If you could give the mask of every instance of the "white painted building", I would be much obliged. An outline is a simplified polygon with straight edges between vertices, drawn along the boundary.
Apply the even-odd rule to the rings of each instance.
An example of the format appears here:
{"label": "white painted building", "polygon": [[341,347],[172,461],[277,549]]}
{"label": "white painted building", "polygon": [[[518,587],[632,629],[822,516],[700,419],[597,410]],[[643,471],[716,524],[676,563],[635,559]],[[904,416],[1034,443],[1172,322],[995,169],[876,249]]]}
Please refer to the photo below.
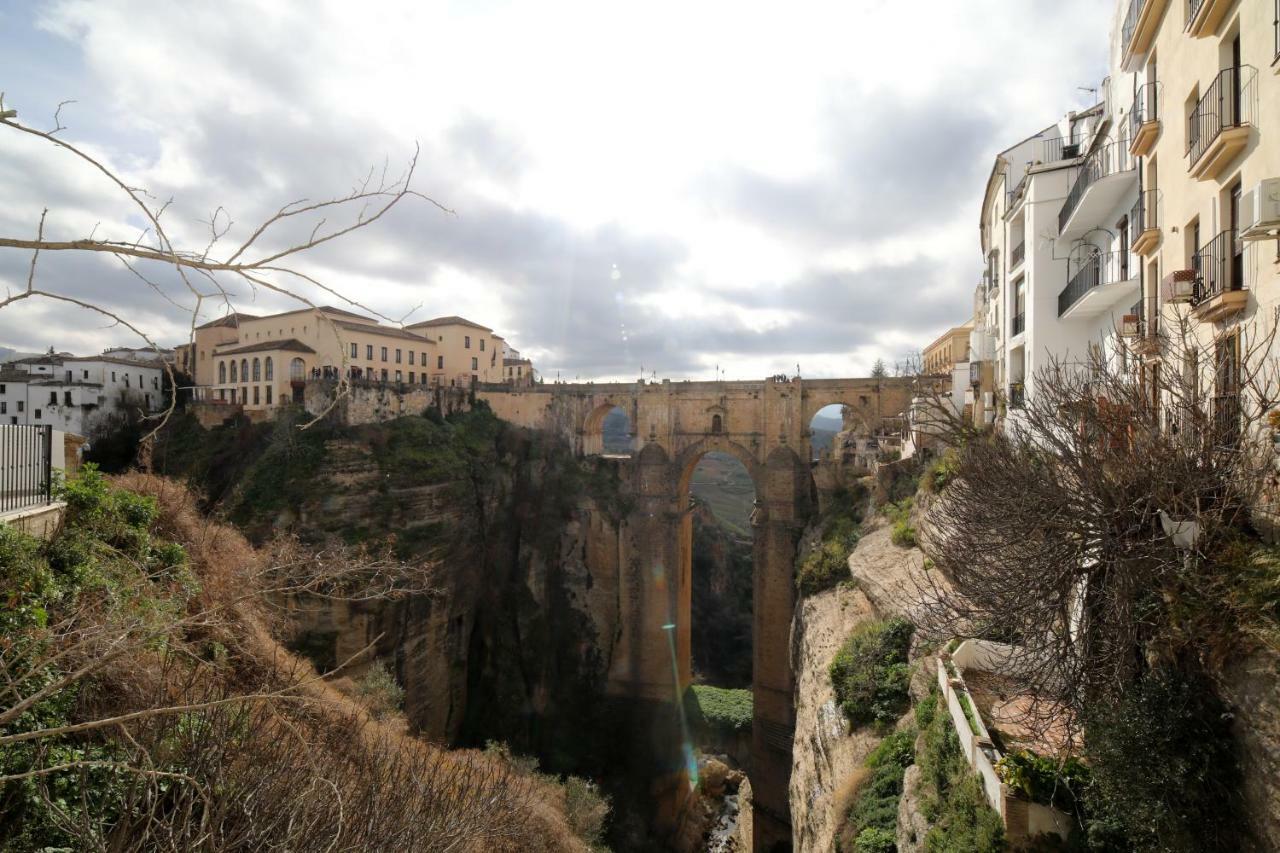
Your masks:
{"label": "white painted building", "polygon": [[99,421],[126,406],[132,406],[149,413],[161,411],[166,404],[164,389],[164,367],[156,361],[141,361],[105,356],[78,357],[51,353],[46,355],[18,360],[6,364],[0,374],[0,424],[30,424],[51,425],[57,430],[88,436]]}

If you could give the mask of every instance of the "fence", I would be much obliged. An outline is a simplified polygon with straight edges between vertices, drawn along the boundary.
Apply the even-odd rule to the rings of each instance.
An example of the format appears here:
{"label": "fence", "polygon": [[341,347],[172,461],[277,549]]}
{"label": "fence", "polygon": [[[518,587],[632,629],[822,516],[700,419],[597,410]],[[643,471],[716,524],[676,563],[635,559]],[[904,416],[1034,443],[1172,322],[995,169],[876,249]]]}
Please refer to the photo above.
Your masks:
{"label": "fence", "polygon": [[31,507],[50,504],[52,497],[53,429],[48,425],[0,425],[0,515]]}

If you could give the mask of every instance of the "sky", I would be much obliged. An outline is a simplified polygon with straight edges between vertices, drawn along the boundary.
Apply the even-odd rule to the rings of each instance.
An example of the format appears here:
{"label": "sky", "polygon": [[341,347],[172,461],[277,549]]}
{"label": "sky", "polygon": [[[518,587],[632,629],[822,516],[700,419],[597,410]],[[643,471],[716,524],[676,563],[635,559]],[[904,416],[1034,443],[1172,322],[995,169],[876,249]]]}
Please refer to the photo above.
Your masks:
{"label": "sky", "polygon": [[[969,317],[981,266],[977,229],[982,192],[996,153],[1087,102],[1104,73],[1113,2],[845,0],[838,3],[431,2],[232,0],[215,4],[85,0],[27,3],[0,0],[0,90],[23,124],[49,130],[61,101],[59,137],[82,148],[165,208],[162,221],[177,247],[204,252],[214,211],[228,232],[210,253],[225,258],[282,204],[343,196],[368,175],[397,177],[418,149],[413,187],[441,205],[410,197],[377,222],[296,258],[292,267],[384,317],[406,322],[455,313],[496,329],[549,379],[713,378],[750,379],[781,373],[818,377],[867,375],[877,357],[893,363]],[[33,238],[44,210],[47,239],[140,239],[144,221],[107,177],[46,142],[0,126],[0,236]],[[110,255],[46,251],[36,263],[36,286],[107,308],[167,346],[187,339],[194,300],[170,270],[142,266],[140,278]],[[33,297],[0,310],[0,346],[89,352],[138,342],[133,332],[67,303]],[[261,314],[296,307],[287,297],[222,280],[235,310]],[[31,253],[0,248],[0,285],[14,293],[26,289]],[[318,303],[352,306],[284,274],[274,282]],[[309,233],[312,223],[263,235],[265,251]],[[227,312],[227,299],[203,302],[201,322]],[[324,228],[355,219],[359,208],[332,213]]]}

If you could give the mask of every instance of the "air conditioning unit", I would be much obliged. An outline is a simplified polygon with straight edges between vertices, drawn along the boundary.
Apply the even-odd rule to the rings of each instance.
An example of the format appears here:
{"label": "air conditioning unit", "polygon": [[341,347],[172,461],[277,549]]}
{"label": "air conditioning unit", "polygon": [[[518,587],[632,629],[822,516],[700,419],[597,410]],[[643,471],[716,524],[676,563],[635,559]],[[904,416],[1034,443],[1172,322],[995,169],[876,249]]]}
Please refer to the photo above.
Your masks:
{"label": "air conditioning unit", "polygon": [[1243,196],[1241,203],[1241,216],[1242,220],[1240,234],[1241,240],[1261,240],[1280,238],[1280,178],[1271,178],[1259,182]]}
{"label": "air conditioning unit", "polygon": [[1195,282],[1195,271],[1190,269],[1172,271],[1165,278],[1163,282],[1164,297],[1163,301],[1169,303],[1183,303],[1190,302],[1194,296]]}
{"label": "air conditioning unit", "polygon": [[1136,314],[1125,314],[1122,318],[1120,329],[1120,336],[1128,338],[1133,338],[1139,336],[1140,326],[1140,316]]}

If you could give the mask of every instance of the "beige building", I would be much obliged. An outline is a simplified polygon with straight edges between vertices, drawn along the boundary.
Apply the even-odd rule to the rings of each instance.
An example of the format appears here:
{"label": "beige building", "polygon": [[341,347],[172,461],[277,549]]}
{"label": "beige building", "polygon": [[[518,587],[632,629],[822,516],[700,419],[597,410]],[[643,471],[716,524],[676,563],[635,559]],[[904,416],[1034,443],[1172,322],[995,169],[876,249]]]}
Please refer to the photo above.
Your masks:
{"label": "beige building", "polygon": [[970,334],[974,328],[973,320],[948,330],[927,346],[922,353],[922,369],[926,375],[935,375],[949,373],[956,365],[969,361]]}
{"label": "beige building", "polygon": [[433,381],[446,386],[468,386],[473,380],[484,383],[502,383],[504,374],[503,355],[505,341],[490,328],[458,316],[446,316],[408,325],[407,331],[426,337],[434,342],[433,359],[430,366]]}
{"label": "beige building", "polygon": [[1203,364],[1196,379],[1204,396],[1213,398],[1216,417],[1237,417],[1241,329],[1256,324],[1260,333],[1271,330],[1280,293],[1280,3],[1275,0],[1199,0],[1127,0],[1119,5],[1112,45],[1113,76],[1132,73],[1134,97],[1128,120],[1131,153],[1137,158],[1142,190],[1131,243],[1144,271],[1142,301],[1132,328],[1139,352],[1147,356],[1146,377],[1155,390],[1172,377],[1191,382],[1183,365],[1165,365],[1162,377],[1160,329],[1172,330],[1174,317],[1189,316],[1201,345],[1214,353],[1214,364]]}

